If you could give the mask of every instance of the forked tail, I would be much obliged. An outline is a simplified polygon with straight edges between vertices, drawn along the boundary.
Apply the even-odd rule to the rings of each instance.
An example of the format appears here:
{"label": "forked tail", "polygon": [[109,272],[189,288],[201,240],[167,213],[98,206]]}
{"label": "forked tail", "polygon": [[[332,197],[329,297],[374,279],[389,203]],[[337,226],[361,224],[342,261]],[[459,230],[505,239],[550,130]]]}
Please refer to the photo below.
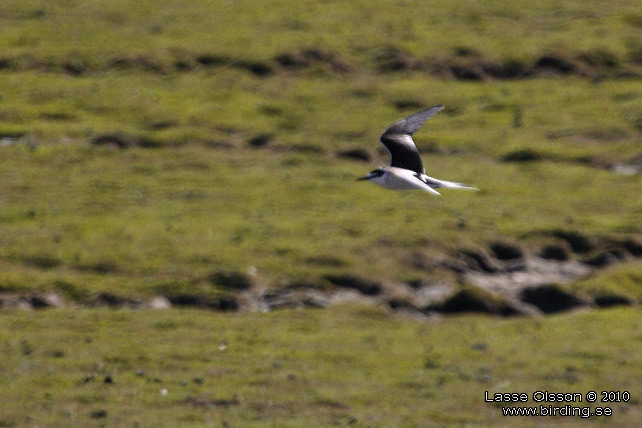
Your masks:
{"label": "forked tail", "polygon": [[432,188],[451,188],[458,189],[471,190],[478,191],[479,189],[472,186],[466,184],[453,182],[449,181],[436,179],[425,175],[422,176],[423,181],[427,184]]}

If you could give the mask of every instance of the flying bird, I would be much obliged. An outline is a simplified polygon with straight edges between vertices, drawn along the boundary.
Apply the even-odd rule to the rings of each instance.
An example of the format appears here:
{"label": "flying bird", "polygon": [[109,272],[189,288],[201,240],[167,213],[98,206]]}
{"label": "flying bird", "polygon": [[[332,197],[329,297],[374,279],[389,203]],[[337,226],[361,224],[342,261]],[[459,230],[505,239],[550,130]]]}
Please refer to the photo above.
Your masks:
{"label": "flying bird", "polygon": [[397,190],[421,189],[438,196],[441,194],[435,188],[448,188],[478,190],[477,188],[467,185],[433,178],[426,175],[419,152],[413,140],[412,135],[430,118],[445,108],[443,105],[436,105],[413,114],[390,125],[381,136],[380,140],[390,154],[391,160],[390,166],[379,168],[370,172],[367,176],[359,178],[358,180],[368,180],[388,189]]}

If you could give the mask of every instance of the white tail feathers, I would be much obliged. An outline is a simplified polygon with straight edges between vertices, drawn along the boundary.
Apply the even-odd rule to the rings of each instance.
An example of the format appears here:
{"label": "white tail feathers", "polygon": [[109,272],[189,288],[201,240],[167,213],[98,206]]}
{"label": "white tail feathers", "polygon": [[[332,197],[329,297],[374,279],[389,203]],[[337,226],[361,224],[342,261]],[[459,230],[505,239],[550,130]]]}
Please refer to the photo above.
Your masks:
{"label": "white tail feathers", "polygon": [[449,188],[469,190],[473,190],[478,191],[479,189],[465,184],[436,179],[428,176],[427,175],[423,175],[424,182],[433,188],[441,188],[439,187]]}
{"label": "white tail feathers", "polygon": [[443,187],[470,190],[478,191],[480,189],[465,184],[446,181],[442,181],[440,180]]}

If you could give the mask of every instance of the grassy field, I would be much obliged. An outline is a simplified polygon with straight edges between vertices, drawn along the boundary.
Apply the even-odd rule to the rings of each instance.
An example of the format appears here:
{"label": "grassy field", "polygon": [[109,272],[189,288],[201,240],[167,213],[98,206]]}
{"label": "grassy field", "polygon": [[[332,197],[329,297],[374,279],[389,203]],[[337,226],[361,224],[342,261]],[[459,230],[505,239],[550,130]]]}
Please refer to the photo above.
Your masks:
{"label": "grassy field", "polygon": [[[641,329],[639,311],[632,309],[606,310],[547,317],[539,320],[456,317],[429,323],[394,317],[379,310],[353,306],[336,306],[331,309],[223,315],[194,310],[148,311],[82,310],[54,310],[41,312],[7,311],[0,313],[0,422],[4,427],[33,426],[230,426],[285,426],[424,427],[558,426],[571,427],[602,426],[637,427],[642,421],[640,406]],[[503,417],[500,403],[485,402],[485,393],[526,392],[530,398],[525,406],[560,405],[611,407],[611,417]],[[598,392],[597,403],[536,403],[531,396],[537,391],[579,393]],[[600,403],[602,390],[629,391],[629,402]]]}
{"label": "grassy field", "polygon": [[358,67],[373,60],[383,48],[398,48],[420,58],[429,58],[450,53],[457,48],[477,52],[494,59],[531,60],[544,53],[557,53],[571,56],[599,52],[598,58],[619,62],[639,59],[642,16],[636,2],[617,0],[607,4],[594,0],[561,2],[552,0],[535,3],[524,0],[508,3],[496,0],[452,2],[435,0],[430,2],[385,0],[375,3],[360,1],[345,5],[335,2],[297,2],[273,0],[257,4],[247,1],[213,3],[205,0],[186,3],[174,0],[130,2],[124,0],[79,2],[5,1],[0,11],[7,24],[3,26],[5,55],[22,65],[71,63],[74,69],[104,67],[114,59],[139,56],[150,59],[149,64],[160,67],[170,66],[177,60],[186,60],[190,53],[209,54],[254,62],[266,61],[277,55],[303,48],[321,46],[346,58],[345,63]]}
{"label": "grassy field", "polygon": [[[560,289],[580,306],[642,303],[642,31],[642,10],[632,1],[495,1],[267,2],[10,0],[0,3],[0,306],[42,306],[49,292],[66,300],[65,308],[28,312],[0,310],[0,427],[35,426],[476,426],[637,426],[641,423],[639,307],[516,319],[466,315],[432,319],[433,304],[413,303],[413,314],[424,321],[402,318],[401,311],[350,304],[314,309],[226,314],[182,308],[165,311],[95,309],[100,305],[134,306],[160,295],[175,305],[233,309],[259,294],[265,299],[303,290],[324,293],[329,300],[349,288],[354,300],[398,307],[423,292],[473,290],[473,275],[505,276],[508,295],[519,290],[511,272],[532,274],[532,262],[545,271],[579,266],[584,274],[561,279]],[[389,123],[435,103],[447,106],[414,136],[430,176],[476,185],[480,192],[445,192],[438,198],[419,192],[391,192],[354,179],[389,161],[377,138]],[[482,401],[484,392],[628,390],[632,400],[614,405],[611,418],[502,418],[500,406]],[[519,255],[506,261],[497,244]],[[488,300],[506,298],[495,290]]]}
{"label": "grassy field", "polygon": [[[9,73],[0,82],[5,117],[19,117],[7,127],[24,127],[25,135],[15,140],[6,137],[0,162],[3,244],[0,250],[2,289],[49,289],[62,282],[83,293],[102,291],[148,296],[167,283],[197,283],[219,268],[243,271],[255,266],[263,284],[278,286],[302,280],[317,282],[325,275],[348,272],[402,282],[431,275],[408,261],[418,257],[435,259],[466,248],[480,248],[501,238],[537,252],[543,236],[560,229],[604,240],[639,236],[641,228],[640,175],[615,175],[607,167],[639,155],[640,134],[631,116],[642,100],[637,81],[612,81],[594,84],[575,78],[499,82],[486,84],[433,80],[420,76],[367,76],[355,85],[369,88],[367,97],[355,92],[353,80],[312,77],[253,79],[225,68],[216,73],[143,77],[131,73],[78,77],[33,72]],[[419,146],[432,148],[424,157],[430,175],[475,184],[481,192],[448,192],[440,199],[417,193],[392,193],[354,179],[386,161],[376,142],[382,127],[413,110],[398,110],[390,100],[415,99],[419,106],[443,101],[449,107],[416,135]],[[88,142],[102,136],[146,142],[154,148],[134,146],[124,151]],[[365,147],[374,159],[369,163],[340,158],[340,151]],[[214,91],[214,82],[227,77],[249,83],[250,87],[227,89],[227,95]],[[535,155],[533,162],[503,162],[504,156],[525,151]],[[264,146],[254,147],[246,142],[259,134],[271,136]],[[161,130],[149,130],[153,123],[177,123]],[[199,91],[198,84],[208,84],[212,91]],[[520,126],[515,126],[515,111],[520,111]]]}

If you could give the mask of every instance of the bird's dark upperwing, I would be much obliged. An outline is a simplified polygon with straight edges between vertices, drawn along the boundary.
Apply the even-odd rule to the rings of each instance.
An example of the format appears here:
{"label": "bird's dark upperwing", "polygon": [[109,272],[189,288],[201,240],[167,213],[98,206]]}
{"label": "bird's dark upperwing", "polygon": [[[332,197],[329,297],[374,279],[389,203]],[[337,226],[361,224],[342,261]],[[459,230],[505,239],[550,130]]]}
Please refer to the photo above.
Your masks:
{"label": "bird's dark upperwing", "polygon": [[419,173],[425,172],[418,150],[412,138],[412,134],[418,130],[426,121],[444,108],[441,104],[423,110],[394,123],[388,127],[382,135],[380,139],[391,155],[391,166],[407,169]]}
{"label": "bird's dark upperwing", "polygon": [[381,137],[381,141],[391,155],[391,161],[390,166],[406,169],[419,173],[424,173],[424,170],[420,155],[410,135],[408,134],[394,134],[384,133]]}

